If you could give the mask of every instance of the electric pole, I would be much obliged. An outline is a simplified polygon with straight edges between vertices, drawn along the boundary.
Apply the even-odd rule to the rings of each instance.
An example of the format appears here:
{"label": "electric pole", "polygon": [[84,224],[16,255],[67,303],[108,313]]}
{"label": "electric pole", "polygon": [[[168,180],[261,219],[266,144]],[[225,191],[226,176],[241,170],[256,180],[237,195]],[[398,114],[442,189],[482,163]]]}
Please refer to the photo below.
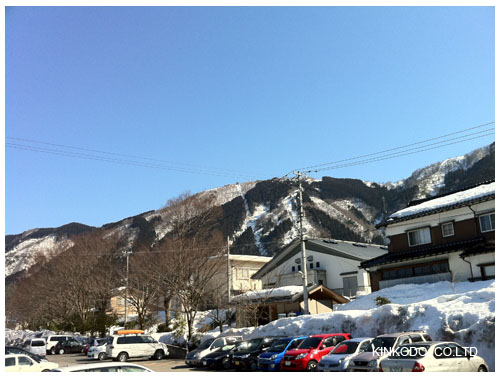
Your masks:
{"label": "electric pole", "polygon": [[230,302],[231,298],[231,270],[230,257],[230,253],[229,236],[227,236],[227,287],[228,303]]}
{"label": "electric pole", "polygon": [[121,252],[126,256],[126,286],[125,305],[125,311],[124,328],[126,328],[128,313],[128,302],[129,282],[129,278],[128,280],[129,274],[129,255],[133,254],[132,253],[132,250],[127,250],[129,251],[125,251]]}
{"label": "electric pole", "polygon": [[307,261],[305,245],[305,238],[303,224],[303,219],[305,215],[303,207],[303,203],[302,194],[303,190],[302,185],[302,181],[301,171],[296,172],[299,188],[299,202],[299,220],[300,234],[300,238],[302,257],[302,264],[303,268],[302,272],[303,276],[303,288],[304,310],[304,314],[309,315],[308,290],[307,267]]}

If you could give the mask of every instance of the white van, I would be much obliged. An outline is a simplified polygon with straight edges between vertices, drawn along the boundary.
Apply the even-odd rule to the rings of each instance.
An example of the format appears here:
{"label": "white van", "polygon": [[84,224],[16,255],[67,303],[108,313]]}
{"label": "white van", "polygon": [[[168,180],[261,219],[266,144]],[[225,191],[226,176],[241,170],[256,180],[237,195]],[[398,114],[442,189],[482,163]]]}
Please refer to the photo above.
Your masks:
{"label": "white van", "polygon": [[31,338],[33,339],[28,339],[23,345],[23,349],[24,349],[29,352],[42,356],[46,356],[46,340],[43,338]]}
{"label": "white van", "polygon": [[129,358],[146,357],[160,360],[169,354],[167,345],[154,339],[152,336],[144,335],[144,331],[126,330],[119,330],[113,336],[108,336],[106,346],[106,353],[107,357],[122,362],[126,362]]}

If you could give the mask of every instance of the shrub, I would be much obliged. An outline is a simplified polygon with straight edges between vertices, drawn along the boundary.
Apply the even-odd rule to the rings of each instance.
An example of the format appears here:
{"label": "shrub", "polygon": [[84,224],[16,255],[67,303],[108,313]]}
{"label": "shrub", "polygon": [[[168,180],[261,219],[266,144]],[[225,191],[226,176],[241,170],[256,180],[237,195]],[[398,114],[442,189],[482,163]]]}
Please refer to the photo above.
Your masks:
{"label": "shrub", "polygon": [[392,303],[388,298],[381,296],[377,296],[375,299],[375,303],[377,306],[381,306],[383,305]]}

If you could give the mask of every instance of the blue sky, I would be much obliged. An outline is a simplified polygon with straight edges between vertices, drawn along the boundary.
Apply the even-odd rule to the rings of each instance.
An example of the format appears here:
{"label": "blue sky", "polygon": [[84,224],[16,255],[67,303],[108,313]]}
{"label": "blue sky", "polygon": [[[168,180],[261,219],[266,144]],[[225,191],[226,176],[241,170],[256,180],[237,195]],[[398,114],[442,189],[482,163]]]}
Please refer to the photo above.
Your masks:
{"label": "blue sky", "polygon": [[[167,200],[186,190],[196,192],[236,182],[280,177],[293,169],[340,160],[404,145],[494,121],[494,7],[78,7],[7,7],[6,12],[6,116],[5,183],[6,235],[37,227],[55,227],[74,221],[96,226],[163,206]],[[493,135],[405,157],[313,174],[386,182],[407,178],[416,168],[469,152],[494,141]],[[140,161],[143,166],[105,162],[102,157],[138,162],[137,158],[98,153],[96,151],[156,159]],[[62,151],[84,154],[84,159],[65,155]],[[52,153],[39,152],[39,148],[50,149]]]}

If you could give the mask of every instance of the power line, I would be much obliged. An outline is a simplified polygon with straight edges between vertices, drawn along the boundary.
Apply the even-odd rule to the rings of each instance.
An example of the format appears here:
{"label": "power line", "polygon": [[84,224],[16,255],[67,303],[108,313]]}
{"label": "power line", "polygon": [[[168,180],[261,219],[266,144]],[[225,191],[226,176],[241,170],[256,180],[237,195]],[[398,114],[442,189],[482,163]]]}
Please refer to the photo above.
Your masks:
{"label": "power line", "polygon": [[[472,130],[485,127],[496,123],[494,122],[495,121],[491,122],[464,129],[451,133],[439,136],[405,145],[388,149],[373,153],[362,155],[355,157],[339,160],[327,163],[319,164],[305,167],[298,169],[302,171],[313,168],[329,165],[335,164],[347,161],[357,160],[361,158],[373,156],[409,147],[430,142],[436,140],[445,138],[454,135],[460,134]],[[292,171],[287,174],[292,173],[294,171]]]}
{"label": "power line", "polygon": [[[112,152],[94,149],[80,147],[46,142],[23,138],[13,137],[5,137],[8,139],[25,142],[40,144],[57,147],[59,147],[97,153],[102,154],[118,156],[136,159],[146,160],[155,162],[166,163],[176,165],[180,165],[189,166],[203,170],[207,169],[225,171],[227,172],[244,173],[241,171],[231,169],[214,167],[190,163],[172,161],[134,155]],[[255,174],[264,175],[261,173],[253,173]]]}
{"label": "power line", "polygon": [[190,173],[224,177],[240,178],[256,180],[257,178],[253,176],[237,174],[229,174],[192,169],[177,167],[141,162],[130,160],[123,160],[114,158],[73,152],[25,145],[7,142],[5,147],[29,151],[39,152],[57,155],[72,157],[89,160],[101,161],[120,164],[166,170]]}
{"label": "power line", "polygon": [[[303,173],[311,173],[342,168],[370,163],[414,154],[422,152],[440,148],[484,137],[494,135],[494,132],[490,132],[495,129],[489,129],[479,132],[480,133],[489,132],[489,133],[482,135],[466,138],[464,137],[471,135],[478,134],[476,133],[467,135],[462,137],[449,139],[444,141],[432,144],[418,148],[414,148],[387,155],[383,155],[379,157],[357,161],[350,163],[335,165],[323,168],[307,170],[303,171]],[[450,143],[445,143],[455,139],[461,139]],[[435,144],[440,144],[437,146],[425,148],[426,147],[434,145]]]}

